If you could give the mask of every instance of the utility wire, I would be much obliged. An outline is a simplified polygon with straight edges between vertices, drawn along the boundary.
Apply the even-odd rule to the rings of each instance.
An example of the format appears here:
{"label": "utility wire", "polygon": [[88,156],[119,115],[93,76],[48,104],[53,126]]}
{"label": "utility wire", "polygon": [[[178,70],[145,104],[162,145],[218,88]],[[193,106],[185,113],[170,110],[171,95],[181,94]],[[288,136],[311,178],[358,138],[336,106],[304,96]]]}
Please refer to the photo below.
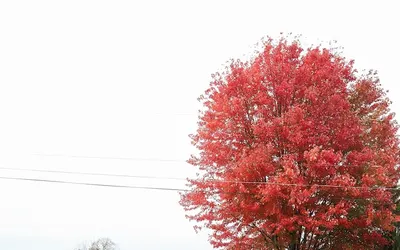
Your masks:
{"label": "utility wire", "polygon": [[121,188],[140,189],[153,190],[174,191],[188,191],[190,190],[175,188],[156,187],[140,186],[121,185],[107,184],[96,183],[80,182],[66,181],[54,180],[46,179],[28,178],[12,177],[8,177],[0,176],[0,179],[11,180],[27,181],[36,182],[45,182],[50,183],[69,184],[80,185],[93,186],[104,187]]}
{"label": "utility wire", "polygon": [[51,173],[68,174],[77,175],[81,175],[102,176],[118,177],[127,178],[131,178],[152,179],[156,179],[175,180],[186,180],[186,178],[168,177],[148,176],[136,175],[120,174],[104,173],[84,172],[67,171],[57,170],[38,169],[20,168],[16,168],[0,167],[0,170],[22,171],[38,172]]}
{"label": "utility wire", "polygon": [[[46,179],[30,178],[10,177],[0,176],[0,179],[9,180],[25,181],[34,182],[40,182],[58,184],[67,184],[74,185],[93,186],[97,187],[116,188],[136,189],[141,190],[152,190],[165,191],[186,192],[192,191],[190,190],[178,188],[154,187],[144,186],[117,185],[111,184],[92,183],[86,182],[78,182],[68,181],[54,180]],[[342,197],[329,197],[329,199],[334,200],[365,200],[365,198],[348,197],[344,196]],[[236,192],[231,192],[229,193],[239,194],[248,194],[250,193]],[[227,193],[229,192],[218,192],[221,193]]]}
{"label": "utility wire", "polygon": [[153,116],[151,115],[160,116],[197,116],[200,114],[196,113],[145,113],[145,115],[146,115]]}
{"label": "utility wire", "polygon": [[[58,154],[35,153],[34,155],[38,156],[47,157],[54,157],[75,158],[90,159],[111,160],[115,160],[136,161],[140,161],[161,162],[173,162],[182,163],[186,163],[188,162],[184,160],[174,159],[170,159],[154,158],[150,158],[130,157],[118,157],[98,156],[94,156],[78,155]],[[382,166],[374,165],[368,167],[372,168],[382,168]]]}
{"label": "utility wire", "polygon": [[93,156],[77,155],[57,154],[49,154],[37,153],[33,155],[47,157],[56,157],[73,158],[92,159],[111,160],[115,160],[134,161],[144,161],[163,162],[178,162],[182,163],[187,161],[175,159],[171,159],[151,158],[129,157],[117,157],[97,156]]}
{"label": "utility wire", "polygon": [[[377,186],[377,187],[348,186],[335,185],[325,184],[307,184],[285,183],[266,181],[267,182],[256,181],[238,181],[234,180],[230,181],[226,180],[204,180],[204,182],[219,183],[245,184],[270,185],[274,185],[292,187],[312,187],[333,188],[356,189],[377,190],[381,189],[382,190],[398,190],[398,188]],[[99,173],[80,172],[66,171],[49,170],[37,169],[15,168],[0,167],[0,169],[18,171],[46,172],[50,173],[71,174],[82,175],[105,176],[119,177],[132,178],[153,179],[176,180],[186,180],[185,178],[171,177],[144,176],[134,175],[119,174]]]}

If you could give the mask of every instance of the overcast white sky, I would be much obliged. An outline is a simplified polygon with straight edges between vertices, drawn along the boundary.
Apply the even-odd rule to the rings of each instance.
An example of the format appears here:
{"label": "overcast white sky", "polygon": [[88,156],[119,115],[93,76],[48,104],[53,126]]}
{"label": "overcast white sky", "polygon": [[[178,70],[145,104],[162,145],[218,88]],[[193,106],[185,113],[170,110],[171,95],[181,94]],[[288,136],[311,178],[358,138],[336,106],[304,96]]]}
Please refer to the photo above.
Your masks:
{"label": "overcast white sky", "polygon": [[[252,52],[254,46],[264,35],[276,35],[281,31],[304,35],[309,43],[335,39],[345,48],[345,56],[355,59],[357,68],[373,68],[379,70],[383,86],[390,91],[394,111],[400,113],[398,65],[400,39],[397,25],[400,21],[395,1],[171,1],[104,1],[100,0],[36,1],[2,0],[0,4],[0,167],[42,169],[178,177],[193,176],[194,170],[184,162],[142,161],[73,158],[60,156],[46,157],[34,153],[110,157],[123,157],[186,160],[193,150],[187,136],[196,130],[197,97],[207,88],[212,73],[220,69],[228,59],[241,57]],[[185,219],[183,209],[178,205],[179,196],[176,192],[97,187],[31,182],[0,179],[0,248],[10,250],[22,249],[41,250],[70,250],[83,241],[89,241],[101,237],[109,237],[119,245],[121,250],[140,249],[210,249],[205,233],[196,234],[191,223]],[[126,179],[4,170],[0,171],[0,177],[23,177],[124,185],[141,185],[180,188],[185,184],[179,181]]]}

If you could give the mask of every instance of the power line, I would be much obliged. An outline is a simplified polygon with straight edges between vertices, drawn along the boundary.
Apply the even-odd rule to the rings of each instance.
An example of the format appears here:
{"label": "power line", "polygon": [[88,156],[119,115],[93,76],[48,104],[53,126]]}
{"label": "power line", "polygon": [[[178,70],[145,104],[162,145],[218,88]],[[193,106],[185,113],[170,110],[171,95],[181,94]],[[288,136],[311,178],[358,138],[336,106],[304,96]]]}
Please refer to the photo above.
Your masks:
{"label": "power line", "polygon": [[137,175],[120,174],[104,173],[83,172],[68,171],[58,170],[35,169],[23,168],[18,168],[0,167],[0,170],[22,171],[36,172],[53,173],[65,174],[80,175],[103,176],[118,177],[127,178],[131,178],[152,179],[156,179],[175,180],[186,180],[186,178],[170,177],[147,176]]}
{"label": "power line", "polygon": [[180,162],[178,163],[186,162],[185,160],[173,159],[152,158],[131,157],[118,157],[98,156],[93,156],[77,155],[57,154],[53,154],[35,153],[34,155],[46,157],[55,157],[74,158],[91,159],[112,160],[136,161],[143,161],[164,162]]}
{"label": "power line", "polygon": [[[192,191],[190,190],[178,188],[154,187],[144,186],[121,185],[107,184],[98,183],[80,182],[66,181],[56,180],[44,179],[32,178],[10,177],[0,176],[0,179],[9,180],[25,181],[34,182],[39,182],[50,183],[75,185],[92,186],[98,187],[115,188],[137,189],[142,190],[150,190],[165,191],[186,192]],[[365,198],[361,198],[351,197],[341,196],[343,197],[329,197],[329,199],[340,200],[344,199],[351,200],[365,200]],[[236,192],[230,192],[229,193],[242,194],[248,194],[250,193]],[[221,193],[228,193],[228,192],[218,192]]]}
{"label": "power line", "polygon": [[175,188],[156,187],[138,186],[123,185],[105,184],[98,183],[78,182],[68,181],[52,180],[46,179],[28,178],[12,177],[8,177],[0,176],[0,179],[13,180],[25,181],[38,182],[56,183],[61,184],[67,184],[80,185],[93,186],[104,187],[121,188],[140,189],[153,190],[174,191],[188,191],[190,190]]}
{"label": "power line", "polygon": [[[377,186],[377,187],[348,186],[333,185],[327,184],[305,184],[287,183],[273,182],[267,181],[263,182],[259,181],[253,181],[221,180],[204,180],[204,182],[219,183],[245,184],[270,185],[286,186],[297,187],[309,187],[334,188],[356,189],[377,190],[398,190],[398,188]],[[18,168],[14,168],[0,167],[0,169],[16,171],[46,172],[51,173],[70,174],[81,175],[104,176],[116,177],[133,178],[169,180],[182,180],[188,180],[184,178],[172,177],[144,176],[136,175],[118,174],[102,173],[84,172],[62,171],[54,170],[34,169]]]}
{"label": "power line", "polygon": [[192,113],[144,113],[147,114],[150,116],[152,115],[163,116],[197,116],[200,114],[196,113],[198,114]]}
{"label": "power line", "polygon": [[[112,160],[133,161],[139,161],[160,162],[170,162],[183,163],[187,163],[187,161],[186,160],[174,159],[152,158],[132,157],[118,157],[100,156],[96,156],[78,155],[58,154],[37,153],[33,154],[37,156],[48,157],[57,157],[72,158],[93,159],[108,160]],[[374,165],[368,167],[372,168],[382,168],[382,166]]]}

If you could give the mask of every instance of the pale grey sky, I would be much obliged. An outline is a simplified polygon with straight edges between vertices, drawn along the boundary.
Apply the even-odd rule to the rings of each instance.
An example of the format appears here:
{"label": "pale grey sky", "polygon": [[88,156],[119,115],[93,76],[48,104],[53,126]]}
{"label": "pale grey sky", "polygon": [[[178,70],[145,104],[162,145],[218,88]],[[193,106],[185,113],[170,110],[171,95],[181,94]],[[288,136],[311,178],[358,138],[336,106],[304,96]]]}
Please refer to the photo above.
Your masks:
{"label": "pale grey sky", "polygon": [[[344,47],[345,56],[355,59],[357,68],[373,68],[379,70],[383,86],[390,91],[390,96],[394,102],[393,110],[400,113],[398,79],[399,37],[397,25],[400,21],[395,1],[131,1],[72,0],[66,1],[32,1],[6,0],[0,3],[0,167],[43,169],[124,174],[181,177],[193,176],[195,170],[183,162],[137,161],[38,156],[34,153],[114,157],[132,157],[186,160],[193,150],[187,136],[196,130],[197,97],[207,88],[212,73],[220,69],[227,60],[251,53],[254,45],[265,35],[277,35],[280,31],[301,34],[311,43],[335,39]],[[1,200],[0,207],[0,249],[63,250],[72,249],[81,242],[93,240],[99,237],[109,237],[119,245],[121,250],[140,249],[210,249],[205,233],[196,234],[191,223],[185,219],[183,209],[178,205],[179,195],[175,192],[94,187],[7,180],[0,179]],[[167,180],[145,180],[0,170],[0,176],[6,176],[127,185],[141,185],[178,188],[183,187],[184,182]]]}

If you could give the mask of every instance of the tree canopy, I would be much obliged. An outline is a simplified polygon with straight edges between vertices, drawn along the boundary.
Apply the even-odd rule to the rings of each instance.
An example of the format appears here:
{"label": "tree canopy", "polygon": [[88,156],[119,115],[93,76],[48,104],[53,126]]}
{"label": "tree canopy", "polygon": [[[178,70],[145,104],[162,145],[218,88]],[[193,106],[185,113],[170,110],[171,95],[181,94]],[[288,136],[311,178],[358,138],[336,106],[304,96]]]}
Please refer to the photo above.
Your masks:
{"label": "tree canopy", "polygon": [[199,99],[205,105],[200,114],[197,132],[190,138],[200,154],[191,157],[189,162],[198,169],[198,178],[189,180],[190,191],[182,194],[181,204],[187,212],[188,218],[197,222],[197,226],[211,229],[210,242],[215,248],[234,249],[380,249],[390,243],[385,233],[394,229],[393,224],[396,220],[392,191],[399,179],[399,142],[396,136],[397,125],[389,108],[390,102],[380,84],[376,71],[360,74],[354,69],[353,61],[348,60],[335,50],[318,46],[303,48],[298,40],[282,38],[278,40],[268,39],[261,50],[248,62],[233,60],[224,72],[215,73],[209,88]]}

